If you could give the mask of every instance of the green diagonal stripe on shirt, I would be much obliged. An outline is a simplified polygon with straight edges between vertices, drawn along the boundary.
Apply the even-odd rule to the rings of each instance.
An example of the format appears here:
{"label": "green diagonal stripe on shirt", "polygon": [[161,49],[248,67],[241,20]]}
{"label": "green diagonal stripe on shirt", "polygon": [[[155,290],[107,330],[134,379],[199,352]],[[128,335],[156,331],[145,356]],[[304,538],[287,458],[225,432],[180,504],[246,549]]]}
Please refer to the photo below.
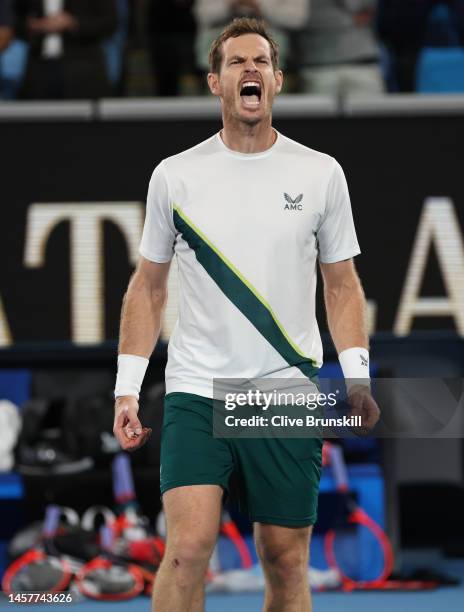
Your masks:
{"label": "green diagonal stripe on shirt", "polygon": [[173,217],[175,226],[195,254],[197,260],[215,282],[221,290],[283,358],[292,366],[298,367],[305,376],[311,377],[316,374],[315,364],[291,339],[269,304],[238,270],[208,239],[192,222],[178,206],[173,205]]}

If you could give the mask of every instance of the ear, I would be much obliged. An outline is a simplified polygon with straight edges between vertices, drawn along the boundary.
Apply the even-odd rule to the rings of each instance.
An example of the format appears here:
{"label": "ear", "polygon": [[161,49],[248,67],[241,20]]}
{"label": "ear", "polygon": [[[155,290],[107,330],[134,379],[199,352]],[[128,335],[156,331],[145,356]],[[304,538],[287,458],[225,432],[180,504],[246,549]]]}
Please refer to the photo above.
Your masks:
{"label": "ear", "polygon": [[276,94],[278,94],[281,92],[283,84],[283,73],[281,70],[277,70],[276,72],[275,70],[276,88]]}
{"label": "ear", "polygon": [[217,73],[208,73],[207,77],[208,85],[210,90],[213,95],[218,96],[220,95],[220,91],[219,76]]}

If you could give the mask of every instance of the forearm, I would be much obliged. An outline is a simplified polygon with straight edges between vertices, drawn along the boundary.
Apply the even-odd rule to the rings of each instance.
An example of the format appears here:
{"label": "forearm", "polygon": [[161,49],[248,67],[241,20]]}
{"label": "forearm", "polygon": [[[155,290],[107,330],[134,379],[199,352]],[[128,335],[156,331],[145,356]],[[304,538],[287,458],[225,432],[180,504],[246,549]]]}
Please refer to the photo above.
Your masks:
{"label": "forearm", "polygon": [[167,298],[167,290],[164,288],[152,287],[142,275],[135,273],[130,282],[123,303],[120,328],[119,353],[139,356],[149,358],[152,353],[160,333],[163,309]]}
{"label": "forearm", "polygon": [[366,307],[364,294],[358,277],[354,274],[352,277],[345,279],[337,285],[332,287],[325,287],[324,292],[326,309],[329,329],[338,354],[350,347],[361,347],[368,348],[368,337],[366,329],[365,316]]}

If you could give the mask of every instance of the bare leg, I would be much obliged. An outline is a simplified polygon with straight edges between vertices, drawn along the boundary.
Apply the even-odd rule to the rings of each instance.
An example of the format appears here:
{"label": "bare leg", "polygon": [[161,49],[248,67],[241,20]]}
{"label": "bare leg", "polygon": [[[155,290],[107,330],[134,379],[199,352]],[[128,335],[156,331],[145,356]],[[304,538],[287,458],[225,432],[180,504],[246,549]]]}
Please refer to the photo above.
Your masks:
{"label": "bare leg", "polygon": [[311,612],[312,608],[308,579],[309,545],[312,527],[295,528],[259,523],[255,523],[255,541],[258,554],[262,564],[266,582],[266,590],[263,612]]}
{"label": "bare leg", "polygon": [[204,582],[201,582],[196,588],[192,597],[192,601],[188,612],[204,612],[205,596],[204,586]]}
{"label": "bare leg", "polygon": [[222,490],[218,485],[195,485],[175,488],[166,492],[163,497],[163,504],[166,517],[167,533],[166,551],[155,581],[153,597],[153,609],[157,612],[200,612],[203,608],[203,588],[205,575],[210,557],[217,539],[220,521]]}

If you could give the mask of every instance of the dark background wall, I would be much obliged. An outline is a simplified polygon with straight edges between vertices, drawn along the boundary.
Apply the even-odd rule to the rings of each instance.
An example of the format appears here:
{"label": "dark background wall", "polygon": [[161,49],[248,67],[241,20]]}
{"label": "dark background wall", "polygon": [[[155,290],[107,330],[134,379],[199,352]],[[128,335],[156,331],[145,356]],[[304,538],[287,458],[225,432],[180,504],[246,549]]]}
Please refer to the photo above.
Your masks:
{"label": "dark background wall", "polygon": [[[14,342],[70,340],[69,224],[63,223],[54,229],[47,243],[45,265],[37,269],[27,269],[24,263],[25,234],[27,213],[31,203],[102,202],[144,201],[150,175],[154,167],[162,158],[176,153],[205,139],[219,129],[219,122],[212,120],[178,120],[2,123],[0,155],[1,179],[0,223],[2,228],[0,294]],[[460,137],[464,132],[463,116],[294,118],[276,120],[276,127],[289,137],[335,156],[343,166],[350,186],[354,214],[362,252],[357,264],[368,298],[377,301],[377,331],[391,331],[397,311],[414,238],[425,199],[431,196],[448,197],[453,200],[462,228],[464,224],[464,186],[461,175],[462,159]],[[105,281],[104,286],[105,338],[116,339],[121,299],[131,271],[125,240],[115,225],[107,221],[104,225]],[[443,284],[435,256],[431,253],[422,289],[423,295],[443,295]],[[454,321],[448,317],[421,318],[414,320],[414,329],[455,329]]]}
{"label": "dark background wall", "polygon": [[[34,368],[32,394],[48,398],[47,393],[110,392],[114,381],[116,344],[121,301],[132,269],[127,244],[119,228],[111,222],[104,222],[103,284],[104,344],[81,346],[71,344],[71,322],[70,227],[65,221],[56,226],[46,243],[44,265],[33,270],[25,265],[25,244],[28,213],[33,203],[84,204],[88,202],[139,202],[142,210],[151,171],[161,159],[198,143],[221,128],[218,119],[155,118],[144,120],[1,121],[0,126],[0,226],[3,234],[0,243],[0,297],[13,343],[0,351],[0,366]],[[362,253],[356,262],[368,298],[377,304],[377,319],[371,345],[374,359],[382,372],[399,376],[464,376],[464,342],[452,317],[415,317],[411,334],[401,339],[392,332],[424,202],[428,197],[444,197],[452,199],[460,235],[464,233],[464,192],[461,136],[464,132],[464,112],[451,115],[333,116],[277,118],[274,125],[287,136],[336,157],[345,170],[351,193],[353,210]],[[51,498],[64,503],[88,505],[88,499],[81,495],[85,483],[87,493],[104,496],[101,501],[112,503],[107,470],[102,470],[82,479],[82,486],[51,481],[49,490],[37,481],[25,482],[29,518],[41,516],[43,503]],[[407,482],[420,480],[431,462],[438,463],[428,444],[422,449],[402,441],[390,453],[396,464],[387,468],[387,497],[396,497],[389,505],[395,512],[397,491],[405,460],[410,467]],[[463,471],[462,441],[458,440],[443,440],[438,453],[441,468],[434,471],[436,481],[460,483]],[[159,506],[157,468],[137,466],[136,477],[147,513],[152,514]],[[431,249],[420,295],[443,296],[446,290],[435,252]],[[165,359],[164,346],[159,346],[152,360],[147,382],[153,383],[162,379]],[[327,359],[335,357],[329,337],[324,338]],[[95,390],[90,383],[89,372],[100,373]],[[320,301],[319,318],[323,328],[325,319]],[[154,438],[151,443],[154,453],[160,441]],[[430,527],[424,523],[421,538]]]}

